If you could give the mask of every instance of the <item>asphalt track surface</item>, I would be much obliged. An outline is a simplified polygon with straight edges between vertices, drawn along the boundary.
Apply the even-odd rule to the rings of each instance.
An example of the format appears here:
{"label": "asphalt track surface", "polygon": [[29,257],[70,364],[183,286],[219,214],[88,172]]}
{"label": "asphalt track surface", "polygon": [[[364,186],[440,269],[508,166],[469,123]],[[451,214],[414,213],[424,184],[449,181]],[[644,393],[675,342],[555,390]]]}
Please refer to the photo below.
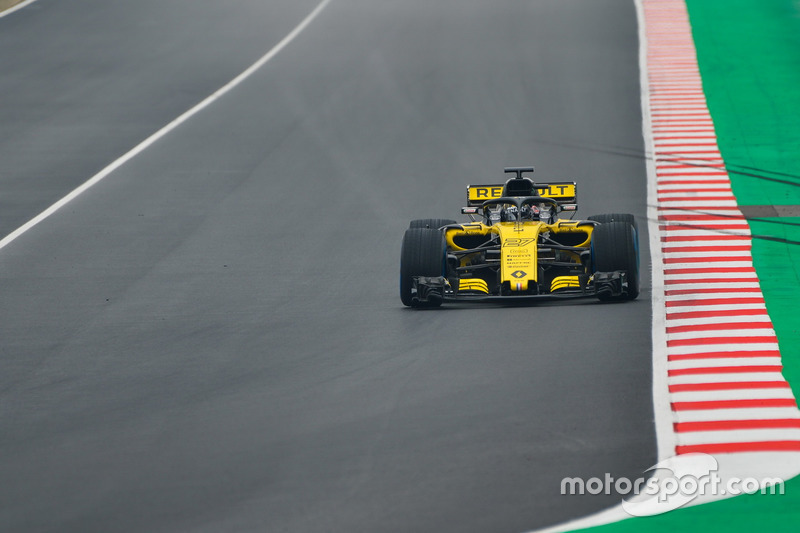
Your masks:
{"label": "asphalt track surface", "polygon": [[[637,477],[656,460],[651,393],[650,297],[635,9],[630,0],[403,0],[334,0],[309,27],[256,74],[0,252],[0,531],[523,531],[586,515],[619,502],[616,495],[561,496],[563,476]],[[107,0],[40,0],[0,21],[0,230],[6,235],[248,67],[290,32],[316,5],[313,1]],[[502,181],[503,165],[535,164],[538,179],[576,179],[582,216],[605,212],[632,212],[640,220],[644,290],[636,302],[608,306],[591,301],[519,307],[455,306],[432,312],[403,309],[396,292],[400,241],[409,218],[456,216],[468,183]]]}

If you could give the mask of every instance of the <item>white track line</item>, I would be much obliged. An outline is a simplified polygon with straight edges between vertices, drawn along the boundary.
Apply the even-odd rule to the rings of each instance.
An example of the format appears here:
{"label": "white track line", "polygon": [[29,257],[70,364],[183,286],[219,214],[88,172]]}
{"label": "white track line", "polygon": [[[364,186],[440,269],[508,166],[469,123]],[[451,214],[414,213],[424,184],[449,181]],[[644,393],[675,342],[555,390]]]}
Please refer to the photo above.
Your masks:
{"label": "white track line", "polygon": [[[31,229],[55,213],[60,209],[123,165],[192,117],[213,103],[241,83],[274,57],[303,31],[320,13],[332,0],[323,0],[309,15],[273,48],[248,68],[221,88],[159,130],[85,182],[32,219],[11,233],[0,241],[0,251]],[[11,9],[16,9],[35,0],[30,0]]]}
{"label": "white track line", "polygon": [[[639,54],[641,101],[645,150],[650,157],[646,158],[648,222],[649,242],[651,259],[652,297],[653,403],[658,462],[665,460],[674,455],[677,439],[673,429],[673,421],[668,382],[668,357],[667,352],[665,274],[664,252],[662,248],[659,214],[659,184],[658,180],[655,137],[659,128],[654,122],[653,113],[650,68],[648,57],[649,46],[645,16],[644,0],[635,0],[640,46]],[[705,104],[705,96],[701,85],[697,91],[701,103]],[[660,127],[662,131],[673,128]],[[715,135],[712,127],[709,134]]]}
{"label": "white track line", "polygon": [[0,13],[0,18],[4,17],[31,4],[37,0],[27,0],[10,8]]}

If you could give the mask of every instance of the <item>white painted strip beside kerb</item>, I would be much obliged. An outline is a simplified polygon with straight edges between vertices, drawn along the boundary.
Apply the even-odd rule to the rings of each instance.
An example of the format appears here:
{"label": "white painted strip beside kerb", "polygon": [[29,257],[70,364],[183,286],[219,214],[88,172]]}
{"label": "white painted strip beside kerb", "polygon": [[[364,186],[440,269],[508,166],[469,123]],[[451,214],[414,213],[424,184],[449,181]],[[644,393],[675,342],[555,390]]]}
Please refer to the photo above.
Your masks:
{"label": "white painted strip beside kerb", "polygon": [[[652,115],[650,72],[648,57],[649,48],[643,0],[635,0],[640,47],[639,54],[641,102],[643,121],[643,133],[646,158],[647,188],[647,211],[652,284],[652,340],[653,396],[654,420],[657,444],[657,458],[660,462],[674,455],[677,439],[674,433],[668,384],[668,363],[666,325],[666,310],[664,261],[659,224],[659,216],[657,162],[654,135],[656,129]],[[624,518],[629,517],[624,511]],[[704,96],[700,87],[700,94]]]}
{"label": "white painted strip beside kerb", "polygon": [[31,4],[37,0],[27,0],[20,3],[0,13],[0,18],[4,17]]}
{"label": "white painted strip beside kerb", "polygon": [[787,419],[800,419],[800,414],[796,408],[792,407],[785,407],[781,408],[763,408],[755,409],[749,408],[727,409],[684,411],[676,413],[676,423],[699,422],[715,421],[724,420],[732,421],[743,420],[764,420]]}
{"label": "white painted strip beside kerb", "polygon": [[[672,385],[697,384],[724,383],[749,382],[758,382],[767,381],[784,383],[785,381],[779,370],[781,368],[776,366],[774,371],[747,372],[737,373],[695,374],[688,374],[668,377],[668,381]],[[798,418],[800,418],[800,412],[798,412]]]}
{"label": "white painted strip beside kerb", "polygon": [[[332,0],[324,0],[285,37],[268,52],[248,68],[221,88],[156,132],[125,154],[22,226],[11,233],[0,241],[0,251],[31,229],[55,213],[60,209],[123,165],[195,115],[213,103],[241,83],[274,57],[301,33],[320,13]],[[21,7],[28,2],[15,7]]]}
{"label": "white painted strip beside kerb", "polygon": [[[774,388],[758,388],[719,390],[681,391],[672,393],[673,399],[678,402],[698,402],[709,401],[742,400],[781,399],[793,400],[794,398],[791,388],[786,387]],[[790,418],[800,418],[800,414],[795,410],[794,415]],[[761,409],[752,409],[750,410],[757,413]],[[722,417],[715,420],[724,420]]]}

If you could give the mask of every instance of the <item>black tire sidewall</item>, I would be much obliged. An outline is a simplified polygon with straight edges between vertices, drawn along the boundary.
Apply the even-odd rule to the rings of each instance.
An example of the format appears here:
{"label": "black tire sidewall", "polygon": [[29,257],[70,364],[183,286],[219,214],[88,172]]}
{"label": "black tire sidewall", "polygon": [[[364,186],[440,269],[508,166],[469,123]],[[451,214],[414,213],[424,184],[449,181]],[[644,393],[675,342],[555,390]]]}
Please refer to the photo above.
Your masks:
{"label": "black tire sidewall", "polygon": [[444,275],[445,268],[446,246],[443,233],[437,229],[423,228],[409,228],[404,235],[401,250],[400,281],[400,296],[404,305],[411,306],[413,278],[417,276],[437,277]]}
{"label": "black tire sidewall", "polygon": [[637,298],[640,290],[638,234],[635,226],[626,221],[617,220],[601,223],[594,228],[592,242],[592,263],[594,272],[627,271],[628,292],[626,296],[620,299],[631,300]]}

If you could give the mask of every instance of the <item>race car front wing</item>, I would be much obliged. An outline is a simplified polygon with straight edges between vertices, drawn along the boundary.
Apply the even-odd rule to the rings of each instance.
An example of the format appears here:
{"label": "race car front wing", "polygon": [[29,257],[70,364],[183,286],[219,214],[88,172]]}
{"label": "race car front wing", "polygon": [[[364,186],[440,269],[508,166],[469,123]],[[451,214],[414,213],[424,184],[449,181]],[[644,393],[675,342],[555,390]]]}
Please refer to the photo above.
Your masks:
{"label": "race car front wing", "polygon": [[599,297],[603,299],[608,299],[626,296],[628,291],[627,271],[615,271],[611,272],[595,272],[586,283],[581,283],[581,287],[540,294],[509,294],[505,295],[491,294],[460,294],[453,289],[447,278],[443,276],[433,277],[418,276],[413,277],[412,298],[412,306],[421,307],[432,305],[438,305],[443,302],[509,302],[516,301],[570,299],[592,297]]}

